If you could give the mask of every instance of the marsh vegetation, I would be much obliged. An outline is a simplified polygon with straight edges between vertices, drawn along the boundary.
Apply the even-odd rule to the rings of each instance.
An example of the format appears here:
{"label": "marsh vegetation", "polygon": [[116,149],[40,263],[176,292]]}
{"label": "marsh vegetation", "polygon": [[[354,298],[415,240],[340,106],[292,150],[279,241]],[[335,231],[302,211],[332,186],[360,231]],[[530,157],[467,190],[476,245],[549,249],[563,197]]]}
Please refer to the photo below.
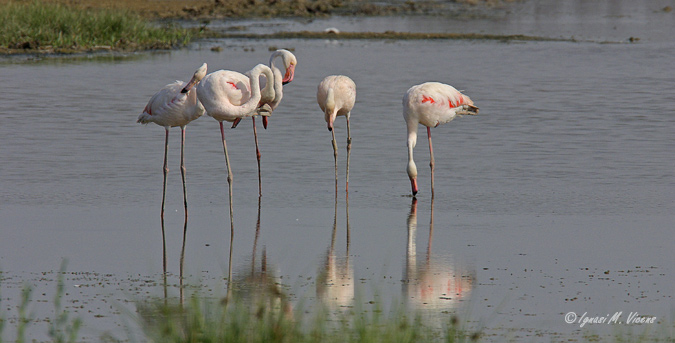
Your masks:
{"label": "marsh vegetation", "polygon": [[167,49],[187,44],[191,38],[191,31],[175,26],[159,26],[151,24],[137,14],[122,10],[104,10],[80,9],[52,3],[35,2],[4,3],[0,8],[0,23],[2,23],[0,33],[0,52],[7,53],[29,51],[53,53],[62,53],[98,50],[121,50],[125,51],[153,49]]}

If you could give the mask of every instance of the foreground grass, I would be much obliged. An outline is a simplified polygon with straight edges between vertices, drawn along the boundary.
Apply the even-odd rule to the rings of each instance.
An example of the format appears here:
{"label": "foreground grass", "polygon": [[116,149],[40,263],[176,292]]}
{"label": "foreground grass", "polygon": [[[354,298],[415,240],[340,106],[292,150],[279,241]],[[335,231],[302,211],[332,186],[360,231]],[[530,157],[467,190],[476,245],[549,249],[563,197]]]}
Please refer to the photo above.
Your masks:
{"label": "foreground grass", "polygon": [[[444,327],[429,327],[420,315],[402,310],[386,313],[376,306],[368,310],[360,309],[356,306],[339,313],[332,313],[321,307],[308,309],[299,305],[294,310],[284,298],[273,295],[267,298],[258,298],[257,302],[246,301],[246,297],[233,297],[228,301],[195,295],[182,305],[172,299],[150,298],[136,302],[137,308],[136,320],[144,334],[139,340],[143,342],[190,343],[230,342],[263,343],[350,343],[475,342],[482,341],[481,332],[471,331],[464,328],[459,317],[451,315]],[[58,278],[53,317],[49,319],[48,336],[52,343],[74,343],[82,340],[78,337],[83,322],[69,313],[61,303],[65,291],[63,277],[65,272],[62,267]],[[559,337],[557,341],[604,342],[675,342],[675,326],[664,322],[662,327],[654,332],[648,329],[634,331],[633,327],[617,327],[615,334],[608,336],[587,334],[582,337]],[[16,330],[15,342],[21,343],[30,341],[36,328],[30,309],[32,289],[26,285],[21,292],[15,325],[7,326],[7,305],[0,300],[0,343],[3,343],[3,331]],[[101,342],[121,342],[130,340],[105,335],[101,337]],[[490,341],[516,341],[492,334],[486,338]]]}
{"label": "foreground grass", "polygon": [[177,27],[155,27],[136,14],[120,10],[99,10],[77,9],[58,4],[34,1],[32,2],[12,2],[0,7],[0,53],[14,53],[26,50],[62,53],[95,50],[121,50],[126,51],[173,48],[187,44],[191,38],[190,31]]}
{"label": "foreground grass", "polygon": [[[397,312],[387,315],[378,310],[363,311],[352,309],[347,312],[336,315],[320,309],[311,311],[291,310],[275,301],[263,301],[257,304],[250,304],[235,300],[226,304],[215,300],[193,297],[186,306],[170,305],[160,302],[148,303],[138,308],[143,327],[148,339],[153,342],[184,342],[195,343],[218,342],[277,343],[289,342],[298,343],[320,342],[325,343],[357,343],[458,342],[469,342],[478,341],[480,335],[476,333],[469,333],[461,328],[457,316],[452,318],[445,329],[431,328],[425,325],[420,316]],[[312,313],[309,318],[305,317],[307,313]]]}

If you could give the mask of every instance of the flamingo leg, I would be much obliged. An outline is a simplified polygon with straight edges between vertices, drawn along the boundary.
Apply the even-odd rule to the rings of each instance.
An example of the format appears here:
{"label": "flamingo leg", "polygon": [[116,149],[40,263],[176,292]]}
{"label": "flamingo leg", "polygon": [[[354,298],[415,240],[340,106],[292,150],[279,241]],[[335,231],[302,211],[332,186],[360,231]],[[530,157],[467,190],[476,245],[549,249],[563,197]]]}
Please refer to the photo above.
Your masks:
{"label": "flamingo leg", "polygon": [[185,125],[181,129],[181,162],[180,164],[183,188],[185,215],[183,236],[183,240],[180,258],[179,283],[180,303],[182,307],[184,300],[184,289],[183,285],[184,265],[184,259],[186,240],[187,228],[188,212],[187,208],[186,177],[186,169],[184,161]]}
{"label": "flamingo leg", "polygon": [[351,144],[352,142],[350,132],[350,126],[349,115],[346,116],[347,124],[347,137],[348,135],[347,142],[347,156],[346,177],[346,191],[348,194],[349,176],[350,154],[351,148]]}
{"label": "flamingo leg", "polygon": [[165,205],[166,186],[167,176],[169,171],[168,166],[168,154],[169,132],[168,126],[165,130],[165,146],[164,153],[163,176],[163,189],[161,211],[161,222],[162,236],[163,258],[163,271],[166,276],[167,270],[167,264],[166,245],[164,221]]}
{"label": "flamingo leg", "polygon": [[255,117],[252,117],[253,129],[254,136],[256,149],[257,162],[258,166],[258,171],[259,191],[259,196],[263,195],[262,194],[261,189],[261,154],[259,149],[257,133],[255,122]]}
{"label": "flamingo leg", "polygon": [[435,164],[433,151],[431,135],[431,132],[429,127],[427,127],[428,140],[429,144],[430,158],[431,178],[431,185],[432,199],[434,196],[434,176]]}
{"label": "flamingo leg", "polygon": [[338,150],[335,135],[335,130],[331,130],[332,136],[332,144],[334,152],[335,170],[335,192],[337,195],[338,184],[338,180],[337,161]]}
{"label": "flamingo leg", "polygon": [[187,215],[185,218],[183,234],[183,239],[180,258],[179,275],[179,289],[180,305],[182,306],[184,303],[184,271],[185,249],[186,245],[187,225]]}
{"label": "flamingo leg", "polygon": [[184,157],[185,135],[185,129],[184,125],[181,129],[181,160],[180,164],[181,174],[183,186],[184,206],[185,216],[185,221],[187,221],[188,213],[187,205],[186,180],[186,168],[184,162]]}
{"label": "flamingo leg", "polygon": [[233,175],[231,171],[230,162],[225,138],[223,125],[222,120],[220,123],[219,121],[224,153],[225,157],[228,176],[227,175],[229,198],[230,224],[231,224],[231,237],[234,233],[233,214],[233,210],[232,197],[233,190],[232,185],[233,179]]}

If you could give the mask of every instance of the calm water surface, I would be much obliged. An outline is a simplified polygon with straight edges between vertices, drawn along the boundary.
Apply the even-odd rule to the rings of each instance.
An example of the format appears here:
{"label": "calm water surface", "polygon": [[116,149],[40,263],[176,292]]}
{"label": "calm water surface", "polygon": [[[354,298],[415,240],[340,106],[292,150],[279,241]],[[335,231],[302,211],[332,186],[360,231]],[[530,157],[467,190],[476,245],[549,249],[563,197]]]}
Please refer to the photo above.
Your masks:
{"label": "calm water surface", "polygon": [[[186,153],[189,211],[185,266],[187,281],[208,294],[224,295],[230,262],[237,280],[259,272],[265,258],[269,275],[292,300],[320,299],[337,311],[374,300],[386,303],[399,299],[412,308],[423,311],[431,323],[442,325],[451,313],[460,313],[498,340],[557,341],[591,332],[613,333],[617,326],[565,324],[567,312],[597,316],[634,312],[657,317],[658,324],[631,327],[637,332],[665,330],[673,320],[675,281],[672,242],[675,204],[674,69],[675,42],[643,30],[640,45],[556,42],[241,40],[199,42],[187,50],[119,58],[50,59],[39,61],[7,60],[0,65],[5,94],[0,101],[0,205],[0,256],[2,309],[12,325],[23,284],[34,286],[35,339],[43,339],[40,319],[49,318],[60,260],[67,259],[67,307],[85,319],[84,339],[97,340],[105,331],[126,339],[125,310],[133,311],[132,299],[161,295],[162,251],[159,216],[162,183],[163,129],[155,125],[142,126],[134,122],[151,95],[167,82],[187,78],[204,61],[213,69],[245,70],[269,59],[269,47],[292,48],[299,61],[295,80],[284,88],[284,99],[266,130],[258,129],[263,165],[263,197],[258,198],[255,155],[250,119],[226,133],[234,175],[234,223],[233,260],[229,261],[229,224],[225,165],[217,122],[207,116],[188,125]],[[463,117],[432,130],[436,162],[436,197],[430,199],[427,143],[422,129],[415,155],[419,171],[420,194],[413,202],[406,173],[406,134],[400,99],[409,86],[431,80],[446,82],[466,91],[481,109],[477,117]],[[315,99],[316,86],[325,75],[346,73],[357,83],[357,101],[352,117],[353,142],[349,200],[344,193],[346,126],[343,117],[336,124],[341,192],[334,199],[331,138]],[[183,213],[179,161],[179,129],[171,130],[166,219],[170,296],[176,296],[183,229]],[[660,23],[672,29],[672,13],[668,16]],[[214,45],[224,46],[223,52],[211,52]],[[606,34],[599,41],[616,39]]]}

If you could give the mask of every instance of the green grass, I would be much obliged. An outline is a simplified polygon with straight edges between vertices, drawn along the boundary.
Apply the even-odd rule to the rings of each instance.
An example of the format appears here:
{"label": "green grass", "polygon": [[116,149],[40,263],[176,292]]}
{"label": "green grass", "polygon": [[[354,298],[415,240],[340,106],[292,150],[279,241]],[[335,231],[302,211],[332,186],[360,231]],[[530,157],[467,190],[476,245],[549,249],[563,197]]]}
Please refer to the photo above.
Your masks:
{"label": "green grass", "polygon": [[[57,284],[57,290],[54,300],[54,315],[49,324],[49,328],[47,333],[53,343],[73,343],[77,342],[78,334],[83,321],[79,318],[72,318],[70,313],[64,309],[61,302],[65,293],[64,276],[67,262],[63,261],[58,275]],[[34,319],[32,314],[29,309],[32,299],[33,288],[27,284],[22,288],[21,297],[18,307],[18,315],[16,327],[16,334],[15,343],[22,343],[26,342],[27,329],[30,329]],[[6,319],[2,312],[0,312],[0,343],[3,343],[3,333],[5,326]],[[2,279],[2,272],[0,272],[0,282]],[[0,297],[0,305],[2,305],[1,299]]]}
{"label": "green grass", "polygon": [[57,4],[43,3],[38,1],[22,2],[12,2],[4,6],[0,6],[0,47],[8,52],[19,50],[29,50],[55,52],[75,52],[96,49],[134,50],[165,49],[187,44],[191,38],[190,31],[177,27],[156,27],[135,14],[123,11],[77,9]]}
{"label": "green grass", "polygon": [[[255,300],[236,294],[227,300],[195,294],[183,304],[172,298],[168,299],[152,297],[136,301],[137,314],[132,315],[143,332],[142,342],[185,343],[392,343],[434,342],[443,343],[480,342],[482,332],[467,328],[458,315],[449,315],[443,328],[427,324],[420,313],[407,311],[403,308],[385,311],[377,304],[359,305],[360,301],[356,301],[353,307],[343,309],[337,313],[331,312],[319,303],[310,308],[297,304],[291,304],[286,298],[275,293],[264,295],[256,294]],[[52,343],[74,343],[80,341],[79,334],[83,324],[80,318],[75,318],[63,307],[65,263],[61,267],[57,281],[57,290],[54,300],[54,314],[49,320],[48,335]],[[599,336],[588,331],[581,339],[570,336],[569,341],[594,342],[675,342],[675,324],[664,322],[659,328],[641,327],[618,327],[616,332],[608,336]],[[3,330],[16,329],[15,342],[20,343],[31,341],[31,335],[37,328],[31,309],[32,288],[27,285],[22,290],[18,305],[15,325],[7,326],[7,308],[0,297],[0,342],[3,343]],[[106,342],[138,341],[135,339],[121,339],[104,334],[99,341]],[[492,340],[513,341],[492,333]],[[127,317],[133,314],[120,314]]]}
{"label": "green grass", "polygon": [[198,297],[192,297],[186,305],[168,304],[162,301],[147,302],[139,306],[139,317],[147,338],[152,342],[195,343],[226,342],[271,343],[359,343],[468,342],[478,341],[479,334],[466,331],[460,327],[458,318],[453,316],[445,329],[427,327],[419,315],[395,311],[390,314],[385,314],[380,310],[360,310],[353,308],[346,312],[335,315],[321,309],[308,310],[301,308],[291,310],[282,303],[273,299],[266,299],[254,304],[245,303],[236,299],[226,302]]}

